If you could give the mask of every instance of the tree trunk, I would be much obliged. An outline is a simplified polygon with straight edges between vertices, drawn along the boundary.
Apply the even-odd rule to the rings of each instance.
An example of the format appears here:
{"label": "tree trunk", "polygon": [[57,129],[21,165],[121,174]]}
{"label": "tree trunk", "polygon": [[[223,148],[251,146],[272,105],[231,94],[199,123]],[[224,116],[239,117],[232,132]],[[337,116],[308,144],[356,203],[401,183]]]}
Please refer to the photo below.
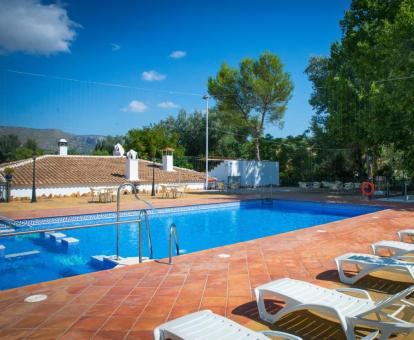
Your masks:
{"label": "tree trunk", "polygon": [[255,146],[256,160],[260,161],[261,160],[260,155],[260,149],[259,136],[256,136],[254,139]]}

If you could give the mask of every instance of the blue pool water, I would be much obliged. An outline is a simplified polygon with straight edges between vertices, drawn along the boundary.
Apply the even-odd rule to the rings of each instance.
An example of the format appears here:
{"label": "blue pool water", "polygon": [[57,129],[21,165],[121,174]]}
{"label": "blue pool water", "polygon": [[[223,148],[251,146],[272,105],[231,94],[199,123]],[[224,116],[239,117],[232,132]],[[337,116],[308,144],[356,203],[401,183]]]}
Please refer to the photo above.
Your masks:
{"label": "blue pool water", "polygon": [[[162,209],[157,209],[149,215],[152,234],[154,258],[163,258],[168,256],[168,243],[169,227],[172,222],[176,224],[182,253],[188,253],[309,227],[381,210],[383,208],[368,206],[274,200],[254,200],[237,203],[230,203]],[[116,230],[114,226],[63,231],[67,237],[73,237],[79,240],[79,244],[67,251],[60,244],[44,238],[39,233],[14,237],[0,238],[0,245],[5,245],[5,255],[25,252],[38,251],[33,255],[0,259],[0,289],[6,289],[99,270],[91,261],[91,255],[113,255],[116,251]],[[31,227],[39,229],[90,224],[102,222],[115,221],[115,214],[111,213],[26,220],[21,222]],[[124,257],[137,256],[138,241],[137,223],[120,225],[120,255]],[[126,221],[137,218],[137,212],[129,211],[122,214],[122,219]],[[144,232],[144,255],[149,256]]]}

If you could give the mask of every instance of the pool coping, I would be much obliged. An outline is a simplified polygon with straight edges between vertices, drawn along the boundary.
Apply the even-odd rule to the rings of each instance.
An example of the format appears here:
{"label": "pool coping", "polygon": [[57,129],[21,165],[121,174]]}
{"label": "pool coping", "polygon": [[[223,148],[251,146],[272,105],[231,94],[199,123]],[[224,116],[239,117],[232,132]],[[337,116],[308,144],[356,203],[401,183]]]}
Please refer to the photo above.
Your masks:
{"label": "pool coping", "polygon": [[[344,252],[368,252],[370,244],[382,238],[395,239],[397,230],[414,221],[414,212],[386,209],[379,211],[311,227],[300,231],[296,230],[281,234],[183,255],[176,258],[171,267],[167,263],[153,262],[100,272],[90,273],[12,289],[0,292],[0,300],[4,317],[9,321],[0,332],[0,337],[14,336],[68,339],[112,336],[121,339],[151,339],[154,327],[168,320],[202,309],[210,309],[252,329],[269,328],[268,324],[259,321],[252,312],[255,308],[254,288],[261,284],[283,277],[305,280],[328,288],[344,287],[337,280],[334,258]],[[47,293],[50,298],[34,307],[22,302],[27,295]],[[59,328],[49,328],[50,320],[73,314],[73,321]],[[127,305],[135,308],[133,316],[121,316],[120,312]],[[377,292],[378,285],[369,290],[375,300],[389,296]],[[36,315],[37,310],[52,306],[58,303],[59,309]],[[147,290],[149,294],[143,305],[137,299],[137,293]],[[315,229],[322,227],[331,229],[326,233],[317,233]],[[231,254],[231,258],[220,258],[216,256],[223,252]],[[122,328],[112,332],[107,329],[115,324]],[[290,332],[296,332],[279,326],[275,329]],[[99,314],[107,308],[111,309],[109,314]],[[357,237],[358,233],[364,233],[364,238]],[[132,322],[126,326],[122,323],[128,320]],[[99,300],[89,300],[98,295]],[[25,322],[33,323],[23,328]],[[121,302],[115,300],[122,296]]]}
{"label": "pool coping", "polygon": [[[217,252],[217,250],[224,248],[229,248],[233,246],[238,246],[262,240],[280,235],[289,234],[299,232],[302,230],[309,230],[323,227],[342,222],[369,216],[370,215],[381,213],[391,209],[385,209],[377,211],[350,217],[342,219],[304,228],[292,230],[277,234],[255,238],[251,240],[232,243],[226,245],[214,247],[189,253],[181,254],[179,256],[181,258],[187,256],[197,256],[206,253]],[[81,277],[92,276],[109,271],[120,271],[128,269],[130,267],[149,265],[153,263],[168,265],[168,257],[157,259],[151,259],[150,261],[123,267],[117,267],[80,274],[36,283],[12,288],[4,290],[0,290],[0,296],[4,293],[27,288],[29,290],[36,286],[46,286],[50,284],[62,282],[69,280],[75,280]],[[173,256],[173,262],[177,257],[177,256]]]}
{"label": "pool coping", "polygon": [[[385,211],[392,210],[392,208],[382,206],[382,209],[375,211],[367,212],[359,215],[346,217],[342,219],[312,226],[291,230],[276,234],[254,238],[250,240],[237,242],[225,245],[210,248],[196,251],[189,253],[180,254],[179,257],[195,255],[205,252],[213,252],[219,249],[256,241],[279,235],[287,234],[301,231],[302,230],[309,230],[315,228],[321,229],[321,227],[328,225],[359,218],[362,217],[367,217],[372,214],[377,214]],[[123,267],[117,267],[94,271],[86,273],[40,282],[8,289],[4,290],[0,290],[0,293],[18,289],[23,289],[27,287],[30,289],[30,287],[40,285],[46,285],[50,283],[72,279],[76,279],[77,277],[84,276],[93,275],[101,272],[124,269],[129,267],[140,266],[151,262],[166,264],[168,265],[168,257],[164,257],[166,258],[152,259],[150,261]],[[338,204],[343,205],[357,205],[359,204],[331,202],[307,201],[290,200],[280,199],[271,199],[274,200],[280,200],[292,202],[313,203],[332,205]],[[240,203],[252,201],[262,201],[266,199],[253,198],[248,200],[241,200],[233,202],[210,203],[200,205],[202,206],[209,205]],[[160,209],[172,209],[169,207],[157,208]],[[78,216],[90,215],[95,215],[93,214],[81,214]],[[199,204],[189,206],[196,207],[200,206]],[[133,212],[137,210],[130,210],[127,212]],[[207,210],[212,208],[206,208],[201,210]],[[184,206],[179,207],[172,207],[178,209]],[[371,205],[362,205],[366,207]],[[44,218],[35,218],[39,220]],[[79,215],[69,215],[72,216],[77,216]],[[173,256],[173,261],[176,256]],[[378,205],[374,206],[379,208]]]}

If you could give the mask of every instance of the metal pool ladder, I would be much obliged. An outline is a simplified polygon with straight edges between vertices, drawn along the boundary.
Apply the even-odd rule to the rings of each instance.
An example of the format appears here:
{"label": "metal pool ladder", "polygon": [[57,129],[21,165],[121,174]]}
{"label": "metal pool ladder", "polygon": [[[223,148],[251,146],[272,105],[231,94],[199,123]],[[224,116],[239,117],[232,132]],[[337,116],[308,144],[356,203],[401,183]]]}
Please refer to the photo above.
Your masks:
{"label": "metal pool ladder", "polygon": [[174,235],[174,237],[176,250],[176,254],[178,257],[179,253],[179,246],[177,233],[176,226],[174,223],[172,223],[169,230],[169,264],[172,264],[172,251],[173,253],[172,246],[172,239]]}
{"label": "metal pool ladder", "polygon": [[[116,225],[116,256],[119,260],[120,240],[120,204],[121,190],[127,186],[131,187],[134,194],[137,199],[144,202],[152,211],[153,207],[151,203],[139,197],[137,191],[136,187],[132,182],[127,182],[120,185],[117,190],[117,202]],[[142,263],[142,227],[143,216],[144,214],[147,236],[148,244],[150,252],[150,258],[153,258],[153,253],[151,235],[150,226],[148,216],[148,209],[144,209],[139,212],[138,223],[138,247],[139,263]]]}
{"label": "metal pool ladder", "polygon": [[152,259],[153,255],[152,243],[150,227],[148,216],[148,212],[147,209],[145,209],[140,211],[139,216],[138,223],[138,227],[139,253],[139,262],[142,263],[142,223],[143,219],[142,215],[144,215],[146,228],[148,245],[150,253],[149,258]]}

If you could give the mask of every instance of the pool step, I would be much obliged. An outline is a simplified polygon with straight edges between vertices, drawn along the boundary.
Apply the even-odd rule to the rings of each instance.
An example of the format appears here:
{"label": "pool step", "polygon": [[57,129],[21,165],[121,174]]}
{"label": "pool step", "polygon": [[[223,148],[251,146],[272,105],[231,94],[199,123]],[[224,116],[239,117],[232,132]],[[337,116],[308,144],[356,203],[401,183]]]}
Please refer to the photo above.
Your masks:
{"label": "pool step", "polygon": [[41,253],[40,251],[36,250],[31,250],[33,251],[29,251],[18,253],[9,254],[4,256],[5,259],[10,260],[21,258],[25,258],[37,255]]}
{"label": "pool step", "polygon": [[[128,258],[119,257],[119,259],[116,258],[116,255],[94,255],[96,256],[91,256],[91,265],[92,265],[97,268],[102,269],[108,269],[122,267],[132,265],[139,264],[139,257],[126,257]],[[147,257],[143,257],[143,262],[153,261]]]}
{"label": "pool step", "polygon": [[0,234],[12,233],[16,231],[14,228],[0,228]]}
{"label": "pool step", "polygon": [[[117,268],[139,264],[139,257],[128,257],[126,258],[125,258],[120,261],[118,261],[116,266],[114,267]],[[143,257],[142,259],[144,263],[145,262],[154,261],[151,259],[148,258],[150,257]]]}
{"label": "pool step", "polygon": [[66,253],[71,252],[77,249],[80,241],[77,239],[73,237],[67,237],[67,235],[63,233],[57,232],[44,232],[42,233],[41,234],[42,238],[51,245],[57,249],[55,250],[66,252]]}

